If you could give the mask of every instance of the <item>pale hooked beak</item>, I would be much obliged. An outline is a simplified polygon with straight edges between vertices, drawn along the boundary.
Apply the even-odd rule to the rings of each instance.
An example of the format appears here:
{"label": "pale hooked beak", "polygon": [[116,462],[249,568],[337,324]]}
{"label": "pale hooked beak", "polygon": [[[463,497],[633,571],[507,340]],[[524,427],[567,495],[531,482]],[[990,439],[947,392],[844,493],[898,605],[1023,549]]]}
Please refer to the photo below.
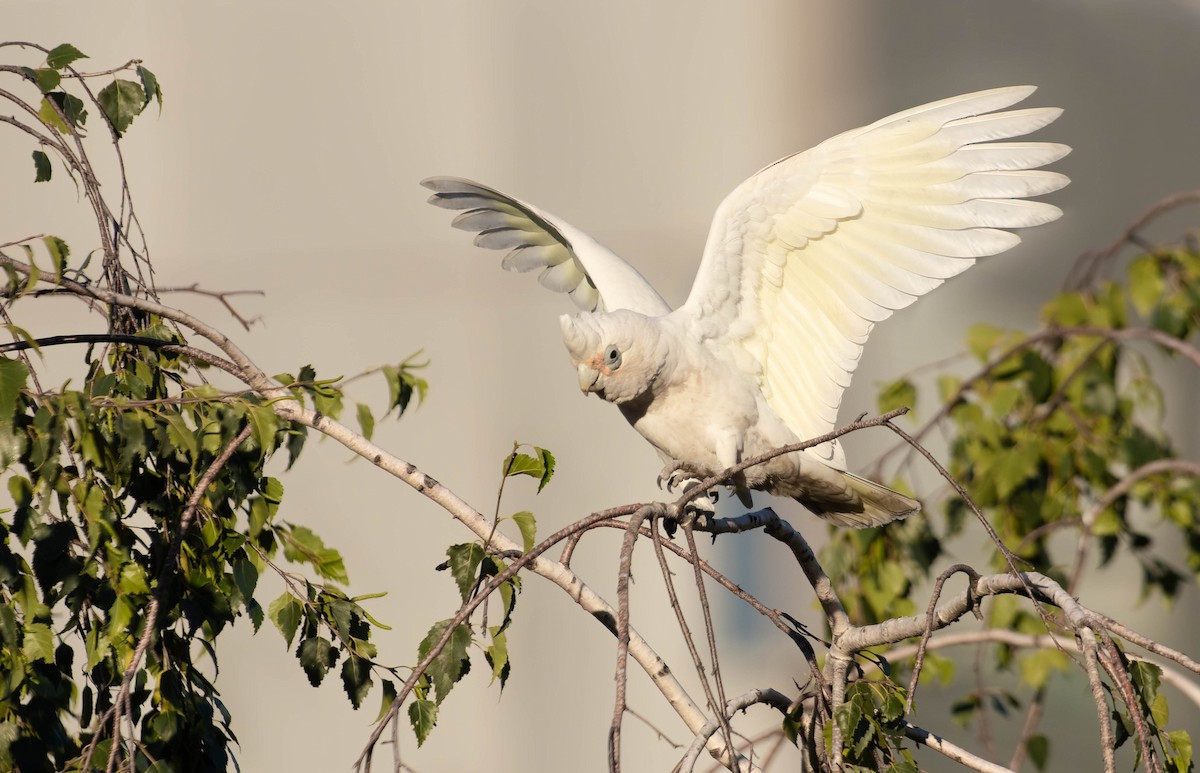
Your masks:
{"label": "pale hooked beak", "polygon": [[594,391],[595,386],[600,376],[600,372],[596,369],[586,364],[581,363],[577,366],[578,370],[578,376],[580,389],[585,394]]}

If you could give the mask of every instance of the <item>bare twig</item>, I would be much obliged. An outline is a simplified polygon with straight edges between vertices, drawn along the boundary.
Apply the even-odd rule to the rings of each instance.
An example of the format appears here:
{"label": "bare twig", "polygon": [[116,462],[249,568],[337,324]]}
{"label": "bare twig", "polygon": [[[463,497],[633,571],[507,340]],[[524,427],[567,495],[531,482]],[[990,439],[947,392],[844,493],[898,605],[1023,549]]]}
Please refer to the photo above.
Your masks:
{"label": "bare twig", "polygon": [[[963,564],[955,564],[941,573],[936,580],[927,606],[926,615],[927,623],[917,650],[905,704],[905,714],[911,713],[927,645],[933,630],[934,614],[938,600],[945,582],[956,573],[965,573],[971,582],[968,588],[968,597],[973,596],[974,584],[979,578],[979,573],[970,566]],[[972,607],[976,617],[982,619],[977,603]]]}
{"label": "bare twig", "polygon": [[786,696],[772,689],[756,689],[730,699],[725,705],[723,712],[718,712],[718,716],[705,723],[697,732],[690,746],[676,769],[682,773],[689,773],[693,771],[701,750],[708,739],[714,735],[723,725],[728,726],[729,718],[735,713],[756,704],[763,703],[777,709],[786,716],[791,702]]}
{"label": "bare twig", "polygon": [[1141,247],[1138,237],[1141,230],[1164,213],[1187,204],[1200,201],[1200,188],[1177,192],[1160,199],[1122,231],[1111,243],[1101,249],[1086,253],[1077,260],[1065,284],[1066,289],[1078,289],[1091,283],[1095,277],[1117,254],[1126,244],[1134,243]]}
{"label": "bare twig", "polygon": [[617,654],[615,675],[616,689],[612,722],[609,729],[608,760],[609,770],[613,773],[620,773],[620,752],[622,719],[626,708],[627,666],[629,639],[629,583],[632,570],[632,557],[640,526],[645,519],[655,515],[651,507],[647,506],[641,508],[630,517],[621,547],[619,563],[617,593],[618,597],[617,632]]}
{"label": "bare twig", "polygon": [[[712,707],[715,713],[723,736],[727,745],[733,747],[732,731],[726,718],[719,708],[726,705],[726,700],[723,682],[720,671],[718,650],[715,639],[715,631],[700,563],[700,558],[694,535],[693,521],[683,523],[683,529],[691,555],[691,561],[707,638],[713,679],[716,689],[716,702]],[[704,674],[700,673],[700,678],[704,680]]]}

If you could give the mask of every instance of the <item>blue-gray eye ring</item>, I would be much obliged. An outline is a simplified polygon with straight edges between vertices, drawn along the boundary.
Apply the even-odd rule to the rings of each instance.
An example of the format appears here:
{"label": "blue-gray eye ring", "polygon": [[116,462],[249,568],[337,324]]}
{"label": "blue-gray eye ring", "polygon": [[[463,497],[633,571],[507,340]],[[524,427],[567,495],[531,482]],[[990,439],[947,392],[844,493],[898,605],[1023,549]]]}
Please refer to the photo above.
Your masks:
{"label": "blue-gray eye ring", "polygon": [[621,353],[616,346],[610,346],[607,350],[605,360],[605,365],[611,370],[616,370],[621,365]]}

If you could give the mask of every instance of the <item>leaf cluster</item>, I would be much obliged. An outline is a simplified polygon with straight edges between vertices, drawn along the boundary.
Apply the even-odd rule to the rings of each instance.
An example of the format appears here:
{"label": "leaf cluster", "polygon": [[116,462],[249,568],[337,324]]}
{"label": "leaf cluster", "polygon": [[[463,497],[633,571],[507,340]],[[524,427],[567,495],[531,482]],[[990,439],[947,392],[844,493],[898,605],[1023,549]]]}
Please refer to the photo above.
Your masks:
{"label": "leaf cluster", "polygon": [[[1136,257],[1127,264],[1121,281],[1106,281],[1055,296],[1042,310],[1042,328],[1030,333],[977,325],[968,333],[967,345],[980,370],[966,378],[945,373],[935,383],[941,409],[919,432],[940,427],[950,444],[949,471],[964,487],[1004,543],[1029,567],[1074,588],[1089,567],[1085,557],[1094,553],[1101,567],[1124,555],[1138,562],[1143,596],[1157,594],[1169,605],[1200,573],[1200,483],[1193,466],[1181,461],[1171,436],[1164,430],[1164,399],[1158,378],[1165,360],[1183,356],[1200,363],[1190,343],[1200,326],[1200,253],[1187,246],[1162,248]],[[953,493],[944,499],[942,520],[927,516],[885,529],[835,530],[820,556],[853,620],[860,625],[920,612],[911,596],[973,516],[965,500]],[[1142,685],[1145,714],[1155,718],[1153,730],[1171,769],[1190,770],[1190,742],[1185,731],[1160,730],[1168,711],[1147,664],[1133,663],[1133,679]],[[1011,646],[999,645],[991,649],[994,667],[1015,670],[1022,684],[1039,695],[1070,662],[1060,650],[1017,653]],[[1047,632],[1044,618],[1014,597],[1001,597],[987,603],[987,626],[1035,635]],[[954,717],[965,725],[984,711],[1005,714],[1021,705],[1021,698],[1007,691],[978,688],[955,703]],[[916,403],[923,387],[907,376],[881,388],[880,409]],[[1048,737],[1036,733],[1026,741],[1031,760],[1042,770],[1051,751]],[[954,671],[953,661],[934,657],[926,662],[947,682]],[[1183,547],[1187,567],[1173,565],[1163,549]],[[1113,711],[1115,725],[1133,731],[1129,712]],[[996,549],[990,558],[996,570],[1007,570],[1006,558]]]}

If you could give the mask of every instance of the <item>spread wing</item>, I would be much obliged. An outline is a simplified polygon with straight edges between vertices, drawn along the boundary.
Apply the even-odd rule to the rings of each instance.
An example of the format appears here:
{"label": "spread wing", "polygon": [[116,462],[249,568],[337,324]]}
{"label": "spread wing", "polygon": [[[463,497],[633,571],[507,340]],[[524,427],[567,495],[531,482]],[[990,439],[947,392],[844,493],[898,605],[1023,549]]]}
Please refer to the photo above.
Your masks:
{"label": "spread wing", "polygon": [[[1009,87],[965,95],[918,107],[835,137],[806,152],[777,161],[736,188],[717,209],[692,293],[678,312],[698,335],[756,377],[770,405],[800,438],[816,437],[834,428],[838,409],[872,327],[983,257],[1008,250],[1021,240],[1007,229],[1035,226],[1057,219],[1062,211],[1049,204],[1024,200],[1063,187],[1069,181],[1061,174],[1037,170],[1069,153],[1067,146],[1038,142],[993,142],[1027,134],[1052,122],[1062,111],[1050,107],[999,112],[1032,94],[1034,87]],[[839,467],[845,463],[839,447],[833,444],[817,450]]]}
{"label": "spread wing", "polygon": [[428,202],[446,209],[464,210],[452,222],[453,227],[477,233],[474,244],[486,248],[511,250],[502,261],[502,267],[511,271],[526,272],[540,269],[539,282],[553,291],[567,293],[578,307],[587,311],[627,309],[649,316],[661,316],[671,311],[670,307],[639,272],[619,257],[573,226],[526,203],[469,180],[451,177],[432,177],[422,181],[422,185],[434,191]]}

